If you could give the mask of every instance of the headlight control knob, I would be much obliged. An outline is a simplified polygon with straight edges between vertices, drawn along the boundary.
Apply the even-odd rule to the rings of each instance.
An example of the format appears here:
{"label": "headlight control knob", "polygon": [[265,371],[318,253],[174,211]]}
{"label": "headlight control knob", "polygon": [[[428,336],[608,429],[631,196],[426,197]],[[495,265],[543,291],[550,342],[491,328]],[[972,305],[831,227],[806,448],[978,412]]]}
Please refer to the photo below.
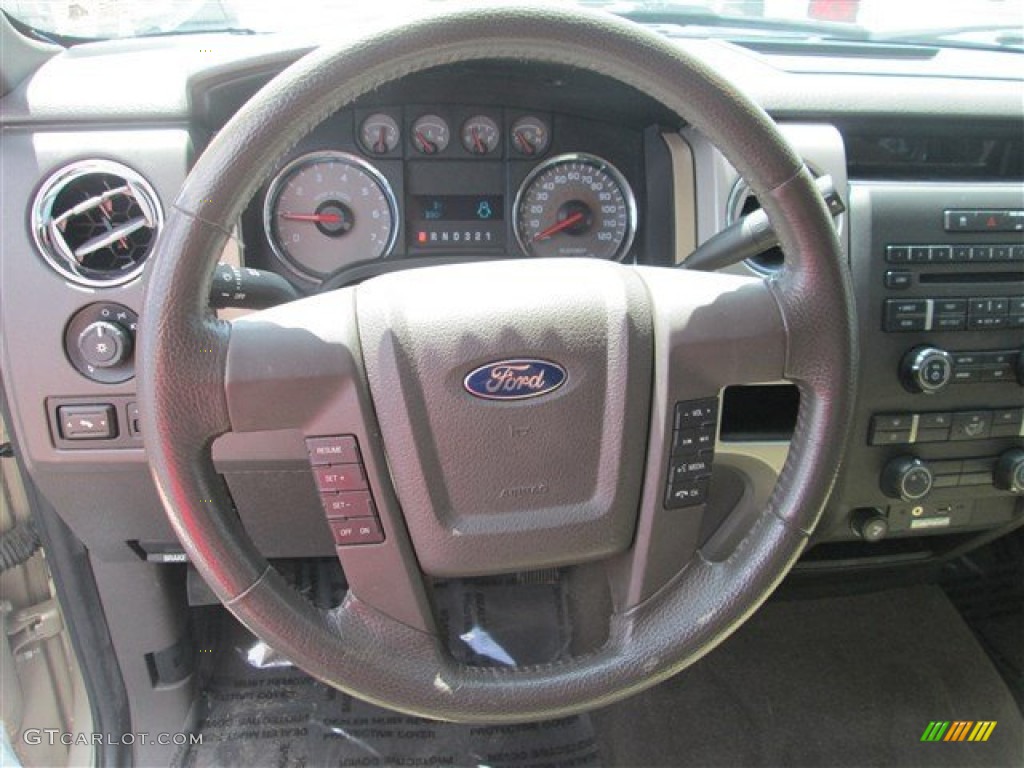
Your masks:
{"label": "headlight control knob", "polygon": [[117,323],[103,320],[99,320],[91,323],[78,334],[77,345],[82,357],[88,364],[98,368],[111,368],[123,363],[131,354],[131,338],[125,329]]}
{"label": "headlight control knob", "polygon": [[924,498],[930,493],[933,483],[933,475],[931,469],[919,458],[912,456],[901,456],[891,460],[883,469],[880,480],[881,489],[886,496],[904,501],[916,501]]}
{"label": "headlight control knob", "polygon": [[137,314],[128,307],[110,302],[86,305],[73,315],[65,329],[64,348],[69,362],[80,374],[95,382],[111,384],[123,382],[132,378],[134,374],[133,358],[134,336],[138,320]]}
{"label": "headlight control knob", "polygon": [[929,346],[922,346],[910,350],[904,357],[901,363],[900,377],[903,384],[909,391],[917,393],[934,394],[943,390],[952,382],[954,370],[952,356],[944,350]]}

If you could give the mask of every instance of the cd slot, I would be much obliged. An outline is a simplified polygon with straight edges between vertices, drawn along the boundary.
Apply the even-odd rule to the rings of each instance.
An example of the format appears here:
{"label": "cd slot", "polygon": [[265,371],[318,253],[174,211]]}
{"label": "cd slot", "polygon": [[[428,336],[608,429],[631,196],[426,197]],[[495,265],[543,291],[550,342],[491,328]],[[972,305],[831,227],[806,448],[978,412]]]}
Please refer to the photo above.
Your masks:
{"label": "cd slot", "polygon": [[1024,271],[992,271],[988,272],[959,272],[925,273],[919,274],[918,279],[921,284],[965,284],[996,283],[1000,284],[1011,283],[1024,283]]}

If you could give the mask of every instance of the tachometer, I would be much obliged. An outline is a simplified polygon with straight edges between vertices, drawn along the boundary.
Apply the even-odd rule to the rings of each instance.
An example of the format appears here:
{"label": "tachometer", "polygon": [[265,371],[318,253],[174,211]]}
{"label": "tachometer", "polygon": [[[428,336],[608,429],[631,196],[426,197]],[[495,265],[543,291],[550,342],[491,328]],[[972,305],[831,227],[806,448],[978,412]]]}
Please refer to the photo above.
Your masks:
{"label": "tachometer", "polygon": [[519,244],[527,255],[543,257],[586,257],[610,259],[620,259],[628,252],[636,231],[636,204],[632,191],[622,174],[608,162],[593,155],[579,153],[557,156],[541,164],[530,173],[521,186],[514,205],[514,228]]}
{"label": "tachometer", "polygon": [[362,159],[346,153],[327,151],[304,155],[286,166],[271,183],[264,205],[264,228],[273,250],[285,265],[307,278],[319,279],[344,266],[360,261],[376,259],[389,253],[396,238],[398,217],[395,197],[388,182],[378,170]]}

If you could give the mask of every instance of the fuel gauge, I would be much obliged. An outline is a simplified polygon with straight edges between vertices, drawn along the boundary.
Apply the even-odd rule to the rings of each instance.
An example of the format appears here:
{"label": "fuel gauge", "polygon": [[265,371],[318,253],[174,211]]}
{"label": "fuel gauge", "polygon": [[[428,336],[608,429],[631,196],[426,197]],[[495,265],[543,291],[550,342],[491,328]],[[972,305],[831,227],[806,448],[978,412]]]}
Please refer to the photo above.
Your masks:
{"label": "fuel gauge", "polygon": [[536,117],[529,116],[518,119],[514,122],[511,129],[511,143],[513,148],[518,154],[530,157],[541,155],[547,149],[550,139],[549,132],[545,123]]}
{"label": "fuel gauge", "polygon": [[366,118],[363,122],[360,129],[360,140],[364,148],[369,152],[376,155],[383,155],[391,152],[398,146],[400,138],[400,129],[396,119],[384,113],[375,113]]}

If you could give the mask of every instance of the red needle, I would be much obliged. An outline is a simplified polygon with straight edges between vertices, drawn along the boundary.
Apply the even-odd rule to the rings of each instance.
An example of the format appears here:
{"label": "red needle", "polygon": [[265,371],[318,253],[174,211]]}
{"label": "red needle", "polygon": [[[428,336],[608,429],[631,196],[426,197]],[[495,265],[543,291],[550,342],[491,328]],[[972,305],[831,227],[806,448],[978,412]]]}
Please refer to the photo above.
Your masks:
{"label": "red needle", "polygon": [[584,213],[578,211],[565,219],[556,223],[533,237],[534,242],[535,241],[547,238],[574,225],[584,219]]}
{"label": "red needle", "polygon": [[516,132],[514,135],[517,142],[520,146],[523,152],[528,155],[532,155],[535,153],[536,149],[526,138],[522,132]]}
{"label": "red needle", "polygon": [[420,144],[422,151],[427,154],[434,154],[437,150],[437,145],[427,139],[420,130],[415,132],[415,137]]}
{"label": "red needle", "polygon": [[476,152],[479,154],[485,154],[487,149],[479,134],[479,129],[475,125],[472,130],[472,137]]}
{"label": "red needle", "polygon": [[283,212],[279,215],[286,220],[332,224],[336,224],[341,222],[341,215],[334,213],[312,214],[303,214],[285,213]]}

